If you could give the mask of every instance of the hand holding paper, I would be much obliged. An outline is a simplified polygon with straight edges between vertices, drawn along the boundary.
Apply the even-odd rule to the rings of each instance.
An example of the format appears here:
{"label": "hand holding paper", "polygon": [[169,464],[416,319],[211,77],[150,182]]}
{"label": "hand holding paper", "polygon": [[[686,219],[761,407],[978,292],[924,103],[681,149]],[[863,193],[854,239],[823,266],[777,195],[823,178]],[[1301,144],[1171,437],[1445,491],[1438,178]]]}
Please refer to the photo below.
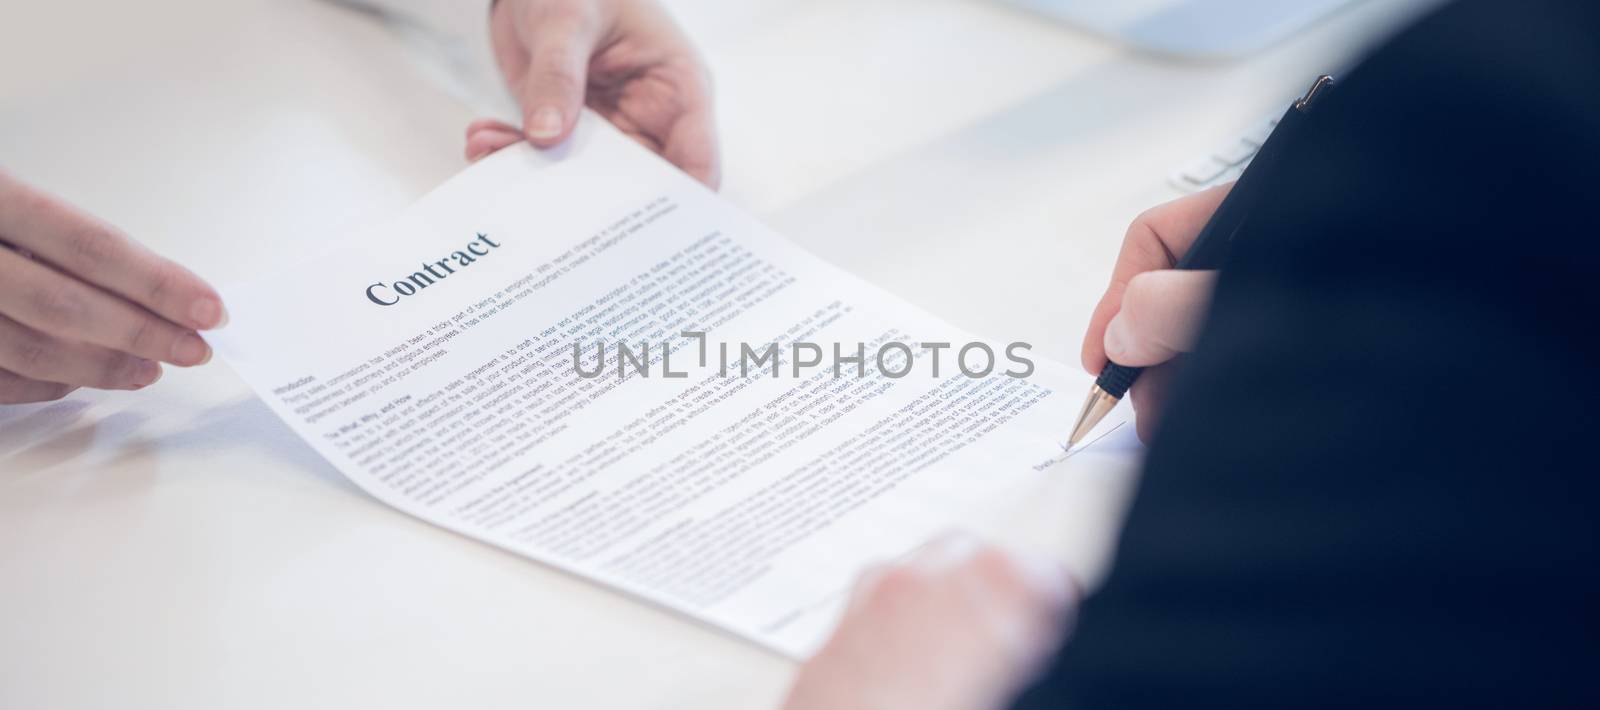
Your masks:
{"label": "hand holding paper", "polygon": [[213,289],[183,267],[156,255],[110,226],[0,171],[0,327],[0,405],[59,399],[78,387],[127,390],[147,387],[162,376],[161,362],[187,367],[205,363],[211,356],[211,350],[195,331],[220,325],[227,317]]}
{"label": "hand holding paper", "polygon": [[694,47],[662,6],[652,0],[498,0],[491,14],[491,35],[497,61],[524,113],[521,129],[492,119],[477,120],[468,129],[466,155],[471,161],[525,139],[541,147],[555,147],[569,136],[585,106],[596,110],[620,130],[713,189],[720,182],[720,162],[709,74]]}

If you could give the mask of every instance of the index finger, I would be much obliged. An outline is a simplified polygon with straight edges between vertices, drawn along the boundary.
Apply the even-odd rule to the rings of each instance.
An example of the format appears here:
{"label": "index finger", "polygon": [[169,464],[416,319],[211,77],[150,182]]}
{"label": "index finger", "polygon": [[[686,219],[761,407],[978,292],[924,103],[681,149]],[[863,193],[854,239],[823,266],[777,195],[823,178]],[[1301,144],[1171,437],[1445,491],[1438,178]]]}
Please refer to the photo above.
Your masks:
{"label": "index finger", "polygon": [[1120,310],[1123,296],[1129,282],[1138,274],[1148,271],[1173,268],[1234,185],[1230,182],[1201,192],[1161,204],[1139,215],[1128,229],[1107,289],[1093,312],[1081,350],[1082,364],[1090,373],[1097,374],[1108,362],[1104,347],[1104,339],[1107,326]]}
{"label": "index finger", "polygon": [[78,210],[56,198],[0,173],[0,239],[31,253],[36,258],[89,283],[116,294],[178,325],[197,330],[217,327],[226,321],[225,311],[215,290],[187,269],[150,251],[113,227]]}

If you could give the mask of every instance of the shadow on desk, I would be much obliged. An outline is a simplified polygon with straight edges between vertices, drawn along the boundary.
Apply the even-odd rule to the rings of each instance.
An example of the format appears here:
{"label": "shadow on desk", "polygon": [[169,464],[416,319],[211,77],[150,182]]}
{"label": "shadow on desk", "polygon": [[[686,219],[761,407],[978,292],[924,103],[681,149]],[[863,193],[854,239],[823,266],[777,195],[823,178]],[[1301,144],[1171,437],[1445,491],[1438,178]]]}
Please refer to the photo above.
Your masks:
{"label": "shadow on desk", "polygon": [[275,473],[299,472],[355,493],[362,492],[290,429],[259,399],[246,396],[197,412],[183,425],[164,425],[151,413],[156,410],[179,411],[186,409],[157,402],[96,416],[93,393],[44,406],[0,409],[0,462],[8,476],[30,477],[66,465],[119,474],[142,470],[153,476],[156,463],[167,462],[183,468],[228,460],[241,453],[259,462],[251,469]]}

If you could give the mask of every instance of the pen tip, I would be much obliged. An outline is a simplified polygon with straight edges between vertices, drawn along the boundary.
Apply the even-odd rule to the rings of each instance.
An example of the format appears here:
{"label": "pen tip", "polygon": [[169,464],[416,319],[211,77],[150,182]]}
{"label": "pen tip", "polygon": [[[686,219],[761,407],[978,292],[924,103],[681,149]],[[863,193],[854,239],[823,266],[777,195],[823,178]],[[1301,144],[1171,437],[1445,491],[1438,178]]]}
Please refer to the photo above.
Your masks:
{"label": "pen tip", "polygon": [[1112,396],[1097,385],[1092,387],[1084,403],[1079,416],[1068,439],[1068,448],[1075,446],[1113,409],[1118,402],[1118,398]]}

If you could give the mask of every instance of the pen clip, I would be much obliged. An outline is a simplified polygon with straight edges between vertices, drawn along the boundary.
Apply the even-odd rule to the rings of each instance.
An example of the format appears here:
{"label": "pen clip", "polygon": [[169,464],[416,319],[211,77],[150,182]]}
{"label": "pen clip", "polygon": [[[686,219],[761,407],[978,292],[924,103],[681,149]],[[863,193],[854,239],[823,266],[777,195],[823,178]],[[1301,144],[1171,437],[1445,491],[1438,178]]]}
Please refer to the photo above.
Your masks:
{"label": "pen clip", "polygon": [[1334,82],[1333,78],[1329,75],[1321,75],[1314,82],[1303,97],[1296,100],[1293,105],[1295,109],[1303,113],[1308,111],[1315,100],[1321,95],[1323,91],[1332,86]]}

